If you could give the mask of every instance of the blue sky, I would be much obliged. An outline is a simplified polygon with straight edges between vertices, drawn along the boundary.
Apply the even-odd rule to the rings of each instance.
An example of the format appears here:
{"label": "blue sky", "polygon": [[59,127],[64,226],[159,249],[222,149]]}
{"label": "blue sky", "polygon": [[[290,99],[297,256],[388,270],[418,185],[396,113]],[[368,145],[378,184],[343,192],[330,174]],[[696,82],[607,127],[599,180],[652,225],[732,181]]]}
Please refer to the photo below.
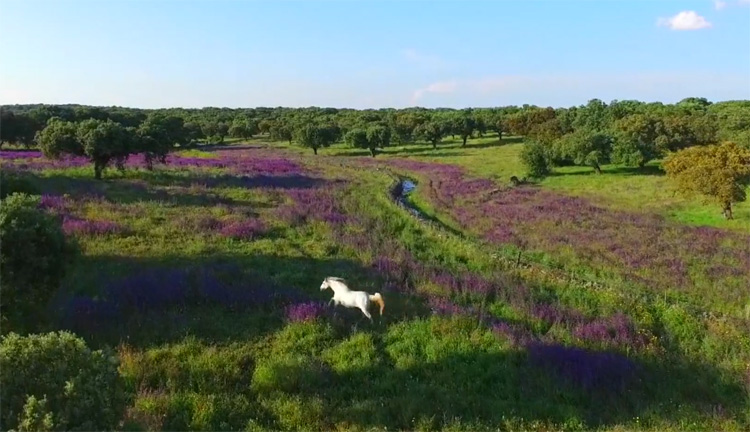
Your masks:
{"label": "blue sky", "polygon": [[673,102],[693,95],[713,100],[750,99],[750,0],[485,0],[470,1],[382,0],[378,1],[336,0],[321,1],[197,0],[0,0],[0,103],[73,103],[151,108],[180,106],[193,107],[317,106],[363,108],[420,106],[433,107],[497,106],[528,103],[546,106],[580,105],[593,98]]}

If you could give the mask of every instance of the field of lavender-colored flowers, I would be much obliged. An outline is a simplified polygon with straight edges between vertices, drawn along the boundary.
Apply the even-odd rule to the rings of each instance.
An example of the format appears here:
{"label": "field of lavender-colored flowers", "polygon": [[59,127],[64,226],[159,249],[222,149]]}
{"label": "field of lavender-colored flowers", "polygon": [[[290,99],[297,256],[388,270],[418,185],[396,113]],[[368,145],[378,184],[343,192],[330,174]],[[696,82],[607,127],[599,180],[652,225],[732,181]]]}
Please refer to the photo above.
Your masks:
{"label": "field of lavender-colored flowers", "polygon": [[671,222],[658,215],[608,209],[584,198],[567,196],[533,186],[510,187],[485,179],[468,177],[460,168],[452,165],[406,160],[394,160],[388,164],[421,179],[420,191],[425,200],[441,215],[491,244],[510,245],[529,250],[546,252],[559,262],[570,267],[580,264],[596,271],[610,272],[622,278],[659,291],[675,290],[703,299],[711,299],[730,310],[743,308],[747,300],[747,288],[750,284],[750,235],[709,227],[690,227]]}
{"label": "field of lavender-colored flowers", "polygon": [[[386,162],[391,168],[419,179],[419,191],[439,213],[491,244],[515,244],[561,257],[563,268],[579,264],[603,270],[598,285],[580,284],[498,264],[489,246],[421,223],[390,200],[391,178],[386,173],[340,163],[338,159],[303,157],[271,148],[239,148],[206,152],[202,157],[174,155],[150,172],[138,156],[126,162],[126,172],[95,182],[81,158],[50,162],[31,152],[0,152],[2,167],[32,181],[42,196],[39,208],[59,216],[65,233],[80,243],[82,253],[50,308],[54,320],[44,325],[73,330],[94,345],[119,346],[122,376],[134,399],[124,419],[126,427],[162,430],[416,430],[519,429],[542,430],[637,429],[683,430],[688,424],[703,429],[739,430],[750,425],[746,410],[750,388],[750,342],[747,322],[724,314],[715,305],[737,301],[748,281],[750,251],[742,236],[718,230],[680,227],[653,216],[606,211],[584,200],[532,188],[502,190],[489,180],[467,178],[457,167],[400,160]],[[344,276],[354,288],[381,292],[387,300],[385,315],[369,325],[357,311],[333,310],[325,305],[331,293],[317,290],[323,277]],[[694,295],[688,302],[658,295],[672,289]],[[646,288],[628,291],[628,280]]]}

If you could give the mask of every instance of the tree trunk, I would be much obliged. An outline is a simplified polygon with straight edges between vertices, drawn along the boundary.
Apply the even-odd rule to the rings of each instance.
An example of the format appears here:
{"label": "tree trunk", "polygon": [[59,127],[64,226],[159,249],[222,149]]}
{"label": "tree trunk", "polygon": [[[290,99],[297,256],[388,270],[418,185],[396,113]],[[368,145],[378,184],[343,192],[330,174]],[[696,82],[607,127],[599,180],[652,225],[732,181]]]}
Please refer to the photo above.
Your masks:
{"label": "tree trunk", "polygon": [[463,136],[462,138],[463,140],[462,147],[465,147],[466,146],[467,138],[468,138],[467,136]]}
{"label": "tree trunk", "polygon": [[95,175],[95,179],[100,180],[101,180],[102,176],[102,167],[99,163],[95,162],[94,167]]}
{"label": "tree trunk", "polygon": [[502,141],[502,134],[503,132],[501,131],[499,132],[498,133],[498,137],[499,141]]}
{"label": "tree trunk", "polygon": [[728,202],[723,204],[723,213],[724,217],[728,220],[732,220],[733,218],[731,203],[729,202]]}
{"label": "tree trunk", "polygon": [[597,174],[602,174],[602,172],[600,167],[597,163],[596,165],[595,163],[594,168]]}
{"label": "tree trunk", "polygon": [[313,147],[314,154],[317,155],[317,147]]}
{"label": "tree trunk", "polygon": [[436,151],[437,147],[437,141],[433,141],[432,143],[433,145],[433,149],[435,149]]}
{"label": "tree trunk", "polygon": [[370,148],[371,156],[374,157],[376,156],[376,148]]}

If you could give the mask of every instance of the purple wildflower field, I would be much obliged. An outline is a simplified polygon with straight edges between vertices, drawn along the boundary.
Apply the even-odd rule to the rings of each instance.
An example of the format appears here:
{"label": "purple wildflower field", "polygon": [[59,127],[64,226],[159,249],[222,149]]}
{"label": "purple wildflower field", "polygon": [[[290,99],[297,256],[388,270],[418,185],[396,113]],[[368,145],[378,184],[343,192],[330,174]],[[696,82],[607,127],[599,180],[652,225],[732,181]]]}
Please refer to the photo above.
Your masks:
{"label": "purple wildflower field", "polygon": [[267,307],[273,310],[279,307],[293,312],[287,315],[294,320],[305,320],[320,315],[323,308],[299,290],[283,287],[264,278],[255,276],[247,277],[237,265],[207,265],[196,268],[154,268],[137,271],[128,276],[114,279],[106,278],[102,283],[103,287],[100,296],[75,295],[60,304],[61,322],[70,329],[86,334],[94,333],[97,328],[117,325],[120,321],[139,314],[163,312],[170,309],[212,305],[236,311],[247,311]]}
{"label": "purple wildflower field", "polygon": [[105,221],[84,219],[69,215],[65,215],[63,218],[62,228],[64,233],[69,234],[96,235],[118,234],[126,231],[123,227],[116,223],[111,221]]}
{"label": "purple wildflower field", "polygon": [[[294,161],[279,156],[264,149],[247,149],[243,150],[219,150],[214,153],[215,157],[200,158],[170,154],[166,156],[166,167],[179,168],[214,168],[225,169],[234,174],[247,175],[251,174],[258,175],[285,175],[298,174],[302,171],[302,167]],[[64,156],[58,159],[48,159],[43,156],[40,151],[18,151],[0,150],[0,161],[5,165],[14,166],[19,169],[33,170],[74,168],[92,165],[86,157],[74,156]],[[146,159],[143,154],[134,154],[129,157],[125,164],[125,168],[143,168],[147,166]]]}
{"label": "purple wildflower field", "polygon": [[[235,334],[234,324],[263,321],[261,328],[306,322],[305,332],[331,328],[342,336],[359,331],[325,304],[331,293],[321,293],[310,281],[324,271],[351,277],[358,289],[382,292],[388,304],[383,318],[374,312],[374,335],[394,324],[431,316],[431,326],[448,328],[453,321],[439,318],[459,317],[460,323],[474,322],[502,355],[513,357],[515,366],[553,387],[566,382],[585,392],[624,393],[636,390],[643,377],[640,366],[667,346],[659,332],[628,309],[597,314],[595,305],[581,310],[563,304],[549,288],[491,266],[473,251],[453,253],[448,246],[436,243],[394,216],[391,208],[379,213],[371,210],[380,203],[358,188],[367,182],[333,179],[320,173],[327,161],[307,163],[264,148],[215,151],[216,158],[169,156],[167,166],[155,165],[164,175],[121,179],[93,188],[94,180],[75,182],[44,194],[39,207],[62,218],[65,233],[88,236],[82,243],[106,250],[109,235],[127,233],[137,238],[120,239],[122,244],[148,242],[151,231],[169,243],[177,230],[181,241],[195,241],[189,254],[170,256],[164,263],[141,265],[141,257],[133,261],[134,271],[125,277],[117,253],[111,267],[118,276],[103,271],[81,285],[69,284],[57,307],[64,327],[90,337],[109,330],[118,336],[159,325],[159,315],[195,324],[197,314],[213,321],[203,336]],[[624,215],[582,201],[527,187],[501,191],[489,180],[470,180],[457,167],[393,160],[398,169],[419,174],[421,188],[436,207],[491,243],[504,244],[525,240],[530,248],[552,253],[570,246],[595,266],[604,262],[614,267],[630,256],[650,262],[641,244],[621,243],[626,236],[617,231],[618,222],[633,235],[654,235],[666,242],[681,229],[653,216]],[[728,273],[726,260],[740,259],[732,239],[721,230],[686,229],[705,239],[700,253],[723,257],[708,266],[716,277],[746,278],[746,273]],[[692,283],[688,248],[673,242],[662,245],[655,259],[656,265],[675,267],[683,263],[681,284]],[[628,261],[626,275],[653,284],[677,280],[677,272],[651,273]],[[129,233],[126,222],[82,219],[97,209],[125,217],[134,231]],[[146,163],[137,156],[128,160],[129,167],[141,167]],[[305,247],[313,240],[324,244],[312,253]],[[143,230],[139,218],[157,221]],[[672,253],[674,263],[660,258],[664,251]],[[616,246],[609,255],[592,253]],[[217,260],[233,264],[211,264],[214,253]],[[282,237],[305,224],[289,238]],[[168,331],[183,331],[179,324]],[[582,238],[595,239],[590,246]]]}
{"label": "purple wildflower field", "polygon": [[[471,179],[458,167],[452,165],[405,160],[394,160],[387,162],[398,169],[419,174],[422,183],[419,187],[436,208],[448,215],[463,227],[493,244],[511,244],[550,253],[558,257],[572,254],[573,260],[595,268],[604,268],[651,288],[683,290],[700,294],[707,290],[729,302],[744,301],[745,289],[750,283],[750,236],[709,227],[689,227],[670,222],[657,215],[612,210],[597,206],[586,199],[566,196],[536,187],[501,188],[489,179]],[[364,160],[364,164],[377,163]]]}
{"label": "purple wildflower field", "polygon": [[286,319],[290,322],[305,322],[317,319],[325,315],[326,307],[323,302],[308,301],[306,302],[291,304],[285,308],[285,313]]}

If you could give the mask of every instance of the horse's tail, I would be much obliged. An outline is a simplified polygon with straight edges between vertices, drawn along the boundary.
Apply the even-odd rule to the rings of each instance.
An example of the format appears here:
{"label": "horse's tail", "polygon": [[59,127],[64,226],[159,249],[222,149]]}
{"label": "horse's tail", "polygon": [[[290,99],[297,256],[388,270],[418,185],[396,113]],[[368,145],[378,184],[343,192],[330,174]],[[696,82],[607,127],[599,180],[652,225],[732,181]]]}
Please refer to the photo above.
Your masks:
{"label": "horse's tail", "polygon": [[373,302],[378,304],[380,308],[380,313],[381,317],[383,315],[383,311],[385,307],[385,303],[383,298],[380,293],[376,293],[373,295],[369,295],[369,300]]}

